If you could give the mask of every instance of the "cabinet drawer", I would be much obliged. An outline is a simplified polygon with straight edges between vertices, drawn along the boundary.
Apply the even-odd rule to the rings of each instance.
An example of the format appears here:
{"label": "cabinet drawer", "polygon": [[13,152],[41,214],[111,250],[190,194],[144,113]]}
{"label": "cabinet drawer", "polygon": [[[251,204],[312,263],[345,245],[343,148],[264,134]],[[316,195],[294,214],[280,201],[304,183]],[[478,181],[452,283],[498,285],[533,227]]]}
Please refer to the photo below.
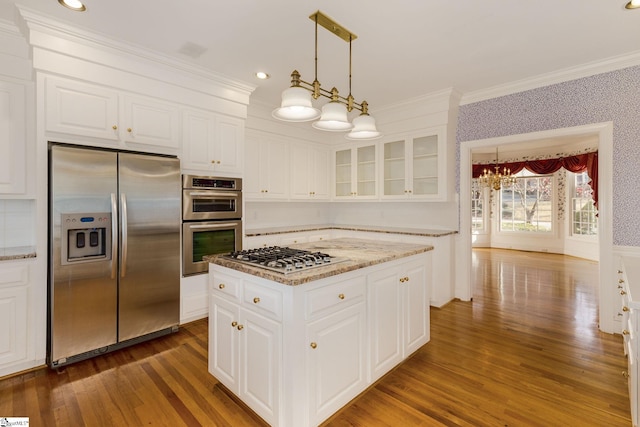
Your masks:
{"label": "cabinet drawer", "polygon": [[323,316],[350,306],[356,303],[364,300],[366,285],[366,281],[365,277],[358,277],[353,279],[349,279],[329,286],[316,289],[307,292],[306,297],[306,318],[310,319],[317,316]]}
{"label": "cabinet drawer", "polygon": [[244,283],[243,302],[246,307],[250,307],[251,311],[256,311],[262,314],[280,321],[282,317],[283,301],[283,297],[281,292],[253,282],[245,281]]}
{"label": "cabinet drawer", "polygon": [[240,302],[241,280],[237,278],[217,272],[213,272],[210,276],[210,291],[212,295],[224,296],[238,303]]}

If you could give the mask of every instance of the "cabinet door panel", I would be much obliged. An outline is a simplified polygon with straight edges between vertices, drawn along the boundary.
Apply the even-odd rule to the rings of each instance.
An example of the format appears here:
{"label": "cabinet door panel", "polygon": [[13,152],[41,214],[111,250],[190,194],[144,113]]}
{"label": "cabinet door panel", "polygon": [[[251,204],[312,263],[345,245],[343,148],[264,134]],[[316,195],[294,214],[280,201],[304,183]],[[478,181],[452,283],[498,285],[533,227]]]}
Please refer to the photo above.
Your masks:
{"label": "cabinet door panel", "polygon": [[123,133],[125,141],[149,145],[178,148],[180,140],[179,135],[179,112],[177,106],[159,102],[155,100],[144,98],[130,97],[126,97],[124,103],[126,122],[126,128]]}
{"label": "cabinet door panel", "polygon": [[243,144],[244,124],[242,120],[230,117],[218,116],[216,120],[216,128],[214,149],[213,152],[216,163],[214,169],[217,172],[242,173],[243,163]]}
{"label": "cabinet door panel", "polygon": [[183,128],[183,139],[184,143],[183,150],[184,157],[183,162],[183,168],[192,169],[199,169],[210,172],[213,168],[213,159],[212,154],[214,141],[215,121],[215,115],[204,112],[188,111],[184,113]]}
{"label": "cabinet door panel", "polygon": [[111,140],[118,140],[118,97],[117,92],[95,86],[67,80],[47,77],[46,81],[45,116],[46,130],[50,131]]}
{"label": "cabinet door panel", "polygon": [[209,324],[216,326],[209,329],[209,372],[233,392],[238,393],[238,331],[234,324],[239,324],[239,312],[236,306],[216,297],[210,297],[210,315],[214,320]]}
{"label": "cabinet door panel", "polygon": [[0,193],[24,193],[25,189],[26,157],[26,115],[25,105],[26,93],[24,85],[0,81]]}
{"label": "cabinet door panel", "polygon": [[240,395],[247,404],[268,422],[272,423],[278,419],[280,395],[280,370],[281,326],[277,323],[255,314],[243,310],[242,330],[238,331],[241,341],[241,356],[242,381]]}
{"label": "cabinet door panel", "polygon": [[419,264],[415,265],[411,265],[406,272],[406,281],[400,284],[404,289],[405,297],[404,312],[405,310],[406,319],[404,339],[405,357],[412,353],[429,340],[429,287],[424,285],[428,280],[426,273],[426,266]]}
{"label": "cabinet door panel", "polygon": [[310,420],[312,425],[316,425],[351,400],[354,396],[366,386],[366,358],[364,342],[365,330],[365,315],[364,302],[312,323],[308,325],[307,333],[309,344],[315,343],[315,348],[308,347],[308,354],[309,383],[315,386],[309,390],[309,398]]}
{"label": "cabinet door panel", "polygon": [[369,299],[371,342],[371,369],[374,381],[379,377],[401,361],[403,356],[402,343],[402,303],[399,284],[399,277],[397,269],[391,269],[372,274],[369,278],[368,286],[369,294]]}

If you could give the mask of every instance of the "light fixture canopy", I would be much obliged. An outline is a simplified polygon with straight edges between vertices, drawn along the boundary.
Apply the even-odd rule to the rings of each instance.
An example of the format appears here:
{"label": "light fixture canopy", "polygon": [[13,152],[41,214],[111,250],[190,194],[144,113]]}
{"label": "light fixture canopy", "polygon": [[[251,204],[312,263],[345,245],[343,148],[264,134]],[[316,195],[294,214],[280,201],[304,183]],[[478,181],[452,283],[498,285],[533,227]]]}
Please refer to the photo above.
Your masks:
{"label": "light fixture canopy", "polygon": [[[351,43],[357,36],[321,12],[318,11],[308,17],[315,22],[315,77],[312,83],[302,80],[299,72],[295,69],[291,74],[291,86],[283,92],[281,106],[272,112],[272,116],[277,119],[287,121],[312,121],[320,115],[320,119],[312,124],[314,128],[327,131],[347,131],[353,129],[346,137],[350,139],[373,139],[378,138],[382,135],[377,131],[374,118],[368,114],[368,102],[357,103],[351,92]],[[345,97],[341,96],[337,88],[333,87],[331,91],[322,88],[317,76],[318,62],[318,24],[342,39],[349,43],[349,95]],[[331,101],[322,107],[322,114],[312,106],[312,99],[327,98]],[[361,115],[355,119],[353,124],[349,123],[348,114],[355,109],[360,111]]]}
{"label": "light fixture canopy", "polygon": [[516,183],[516,177],[511,174],[510,168],[504,167],[501,173],[498,163],[498,149],[496,146],[496,163],[492,172],[490,169],[484,169],[482,175],[478,179],[479,184],[483,187],[492,189],[498,192],[503,187],[508,188]]}
{"label": "light fixture canopy", "polygon": [[78,11],[81,12],[86,10],[86,8],[84,4],[79,0],[58,0],[59,4],[60,4],[65,7],[74,11]]}

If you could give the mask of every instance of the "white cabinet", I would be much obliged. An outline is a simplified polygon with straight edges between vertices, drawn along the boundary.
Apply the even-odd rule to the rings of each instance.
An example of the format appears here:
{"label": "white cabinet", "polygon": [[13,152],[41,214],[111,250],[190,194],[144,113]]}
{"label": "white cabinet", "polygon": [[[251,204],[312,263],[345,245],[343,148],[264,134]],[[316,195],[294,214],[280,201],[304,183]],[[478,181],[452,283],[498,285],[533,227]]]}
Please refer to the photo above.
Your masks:
{"label": "white cabinet", "polygon": [[155,146],[178,149],[180,145],[180,113],[177,105],[146,97],[125,95],[122,102],[124,110],[120,120],[121,136],[125,143],[143,144],[145,146]]}
{"label": "white cabinet", "polygon": [[271,425],[286,427],[302,427],[319,425],[334,413],[429,340],[429,296],[430,277],[427,272],[431,264],[430,254],[426,252],[294,286],[286,285],[214,264],[210,264],[209,372]]}
{"label": "white cabinet", "polygon": [[28,303],[29,295],[29,268],[28,261],[3,261],[0,265],[0,377],[17,371],[21,369],[25,369],[24,364],[29,362],[29,344],[28,340],[34,333],[29,327],[30,323],[29,315],[30,311]]}
{"label": "white cabinet", "polygon": [[372,199],[377,198],[377,150],[375,144],[371,144],[348,148],[339,148],[334,152],[335,180],[334,195],[336,199]]}
{"label": "white cabinet", "polygon": [[108,145],[131,148],[146,151],[163,151],[169,153],[176,153],[180,146],[180,120],[179,109],[177,105],[154,98],[139,96],[96,85],[57,77],[45,76],[45,130],[50,133],[90,138],[90,140],[74,138],[85,144]]}
{"label": "white cabinet", "polygon": [[315,385],[309,388],[309,419],[311,425],[318,425],[332,414],[348,403],[353,397],[366,387],[367,382],[366,367],[367,356],[365,343],[366,333],[366,311],[364,301],[308,324],[307,331],[309,346],[307,351],[308,357],[308,383]]}
{"label": "white cabinet", "polygon": [[291,165],[290,194],[292,199],[304,199],[325,200],[329,198],[329,149],[325,147],[319,147],[311,145],[301,144],[291,144],[290,148],[291,158]]}
{"label": "white cabinet", "polygon": [[624,350],[627,357],[627,371],[622,374],[627,376],[631,409],[631,415],[632,425],[636,426],[640,425],[639,403],[640,393],[640,371],[637,366],[640,360],[640,258],[631,256],[623,256],[617,285],[621,298],[621,312],[623,315],[622,330]]}
{"label": "white cabinet", "polygon": [[246,200],[265,200],[278,199],[282,200],[288,198],[289,160],[287,143],[276,139],[251,132],[247,132],[245,144],[245,177],[243,181],[243,192]]}
{"label": "white cabinet", "polygon": [[393,141],[382,143],[382,190],[381,195],[382,199],[392,198],[415,198],[431,200],[445,199],[445,162],[444,147],[445,139],[443,131],[435,132],[418,136],[413,136]]}
{"label": "white cabinet", "polygon": [[18,194],[26,192],[26,148],[27,144],[26,135],[26,95],[27,89],[25,84],[9,82],[0,80],[0,193],[9,194]]}
{"label": "white cabinet", "polygon": [[430,264],[430,257],[428,265],[420,258],[401,265],[374,273],[368,277],[370,334],[371,356],[371,378],[373,382],[387,372],[429,340],[430,336],[429,297],[429,286],[430,278],[426,271]]}
{"label": "white cabinet", "polygon": [[279,419],[280,404],[282,332],[281,328],[282,304],[282,294],[276,290],[266,288],[230,275],[212,271],[210,278],[209,372],[246,403],[259,415],[271,424],[277,423]]}
{"label": "white cabinet", "polygon": [[182,167],[187,170],[209,174],[221,174],[237,176],[241,176],[243,167],[243,154],[244,124],[242,120],[217,114],[213,112],[189,109],[183,112],[183,150]]}

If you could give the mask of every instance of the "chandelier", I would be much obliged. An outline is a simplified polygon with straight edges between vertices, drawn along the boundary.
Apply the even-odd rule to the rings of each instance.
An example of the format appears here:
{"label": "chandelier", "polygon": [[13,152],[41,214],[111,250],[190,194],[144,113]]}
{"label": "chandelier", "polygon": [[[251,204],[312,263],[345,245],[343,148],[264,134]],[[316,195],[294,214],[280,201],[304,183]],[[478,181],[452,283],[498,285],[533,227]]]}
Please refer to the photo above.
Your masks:
{"label": "chandelier", "polygon": [[501,173],[498,164],[498,149],[496,146],[496,163],[494,167],[494,171],[485,168],[482,175],[478,179],[479,184],[483,187],[490,188],[497,191],[503,186],[507,188],[511,187],[516,181],[516,177],[511,174],[510,168],[504,167]]}
{"label": "chandelier", "polygon": [[[291,86],[282,93],[281,106],[273,111],[272,116],[277,119],[285,121],[296,122],[311,121],[320,118],[311,125],[317,129],[327,131],[351,131],[346,135],[346,139],[365,140],[378,138],[382,135],[376,129],[375,120],[368,112],[368,103],[364,100],[360,103],[356,102],[351,93],[351,49],[352,41],[358,37],[321,12],[318,11],[308,17],[315,22],[315,77],[312,83],[302,80],[299,72],[295,69],[291,74]],[[329,91],[323,88],[317,78],[318,60],[318,24],[337,36],[349,43],[349,93],[346,98],[340,95],[338,90],[334,87]],[[330,99],[328,103],[323,106],[321,112],[312,106],[312,98],[317,100],[320,96]],[[353,124],[349,122],[348,113],[355,109],[362,113],[353,120]]]}

